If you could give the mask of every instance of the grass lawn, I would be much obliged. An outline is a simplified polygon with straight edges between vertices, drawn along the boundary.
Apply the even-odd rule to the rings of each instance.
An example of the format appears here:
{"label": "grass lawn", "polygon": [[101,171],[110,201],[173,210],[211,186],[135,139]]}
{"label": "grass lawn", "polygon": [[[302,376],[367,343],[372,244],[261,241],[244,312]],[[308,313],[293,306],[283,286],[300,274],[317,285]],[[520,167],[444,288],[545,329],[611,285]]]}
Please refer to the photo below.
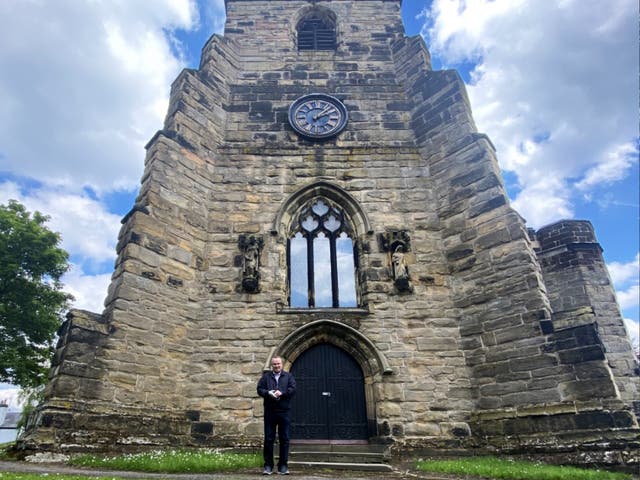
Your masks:
{"label": "grass lawn", "polygon": [[[185,449],[160,451],[114,456],[83,455],[70,459],[69,464],[83,467],[129,471],[168,473],[209,473],[259,468],[262,464],[261,455],[257,454],[223,452],[213,449]],[[416,468],[420,471],[473,476],[496,480],[631,480],[631,475],[592,469],[584,469],[502,459],[491,457],[472,457],[447,460],[417,461]],[[44,478],[42,474],[16,473],[0,473],[0,480],[32,480]],[[48,474],[45,478],[59,480],[87,480],[88,476]],[[124,480],[117,477],[98,477],[91,476],[91,480]]]}
{"label": "grass lawn", "polygon": [[172,473],[208,473],[260,467],[262,463],[262,456],[258,454],[220,452],[214,449],[205,449],[189,450],[185,449],[149,452],[116,456],[105,456],[85,455],[72,458],[69,463],[76,466],[134,471]]}
{"label": "grass lawn", "polygon": [[463,475],[473,475],[492,479],[507,480],[630,480],[632,475],[592,469],[586,469],[564,466],[555,466],[530,462],[514,461],[489,457],[475,457],[473,458],[462,458],[451,460],[418,461],[416,466],[421,471]]}
{"label": "grass lawn", "polygon": [[0,472],[0,480],[41,480],[45,478],[49,480],[127,480],[122,478],[109,476],[110,477],[94,477],[70,475],[48,474],[44,475],[40,473],[6,473]]}

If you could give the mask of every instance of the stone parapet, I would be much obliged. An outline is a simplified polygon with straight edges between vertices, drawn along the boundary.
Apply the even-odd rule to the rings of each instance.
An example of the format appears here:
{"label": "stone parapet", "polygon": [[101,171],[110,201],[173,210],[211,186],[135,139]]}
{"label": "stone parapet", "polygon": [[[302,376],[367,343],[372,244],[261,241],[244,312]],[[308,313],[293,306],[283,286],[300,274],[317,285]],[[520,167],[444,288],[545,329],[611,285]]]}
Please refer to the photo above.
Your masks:
{"label": "stone parapet", "polygon": [[639,371],[615,295],[615,291],[607,270],[602,251],[590,222],[578,220],[564,220],[542,228],[535,233],[535,238],[539,246],[536,251],[540,263],[547,292],[553,311],[552,321],[555,330],[573,326],[596,322],[598,335],[607,354],[607,362],[616,381],[616,387],[622,398],[629,402],[637,398],[639,385],[638,378]]}
{"label": "stone parapet", "polygon": [[597,242],[591,222],[580,220],[564,220],[539,229],[535,234],[535,238],[539,243],[539,248],[542,252],[553,249],[563,247],[574,244],[597,244]]}

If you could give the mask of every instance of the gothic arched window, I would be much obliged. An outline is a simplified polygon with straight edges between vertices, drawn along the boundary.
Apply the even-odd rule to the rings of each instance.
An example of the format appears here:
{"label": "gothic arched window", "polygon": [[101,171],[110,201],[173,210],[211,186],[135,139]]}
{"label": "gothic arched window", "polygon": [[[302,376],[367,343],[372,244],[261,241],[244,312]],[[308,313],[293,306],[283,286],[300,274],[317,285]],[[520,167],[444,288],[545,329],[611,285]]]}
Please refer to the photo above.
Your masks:
{"label": "gothic arched window", "polygon": [[290,306],[301,308],[324,308],[357,307],[355,279],[356,275],[356,259],[350,226],[342,210],[327,199],[321,198],[314,198],[300,210],[292,225],[287,248],[289,272]]}
{"label": "gothic arched window", "polygon": [[335,23],[327,16],[315,11],[303,18],[298,24],[297,30],[298,44],[298,50],[336,50],[336,34]]}

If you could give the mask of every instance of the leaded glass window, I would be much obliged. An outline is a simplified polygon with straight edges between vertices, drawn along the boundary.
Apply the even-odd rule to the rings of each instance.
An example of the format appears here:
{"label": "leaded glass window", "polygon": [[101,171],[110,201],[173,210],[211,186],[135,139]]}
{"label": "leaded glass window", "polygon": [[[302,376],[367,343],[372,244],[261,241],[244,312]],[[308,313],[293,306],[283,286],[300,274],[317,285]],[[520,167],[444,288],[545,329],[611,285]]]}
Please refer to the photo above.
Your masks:
{"label": "leaded glass window", "polygon": [[351,230],[348,221],[340,208],[324,198],[316,198],[301,209],[294,223],[288,244],[288,256],[290,291],[290,306],[301,308],[333,308],[357,306],[355,278],[356,266],[356,259]]}

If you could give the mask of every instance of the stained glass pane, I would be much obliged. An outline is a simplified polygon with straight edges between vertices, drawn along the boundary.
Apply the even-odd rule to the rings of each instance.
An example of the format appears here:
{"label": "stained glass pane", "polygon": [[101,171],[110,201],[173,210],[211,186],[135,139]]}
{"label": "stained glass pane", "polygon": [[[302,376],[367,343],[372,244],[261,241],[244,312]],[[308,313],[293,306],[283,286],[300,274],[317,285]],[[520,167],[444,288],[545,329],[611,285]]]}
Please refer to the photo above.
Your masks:
{"label": "stained glass pane", "polygon": [[314,240],[313,244],[314,252],[314,272],[315,304],[316,307],[332,307],[331,275],[330,252],[330,248],[329,239],[324,236],[321,232]]}
{"label": "stained glass pane", "polygon": [[308,307],[308,285],[307,262],[307,240],[298,232],[290,241],[290,296],[290,305],[293,307]]}
{"label": "stained glass pane", "polygon": [[353,307],[357,306],[355,283],[355,271],[353,245],[352,241],[344,232],[336,240],[337,259],[339,294],[339,307]]}

